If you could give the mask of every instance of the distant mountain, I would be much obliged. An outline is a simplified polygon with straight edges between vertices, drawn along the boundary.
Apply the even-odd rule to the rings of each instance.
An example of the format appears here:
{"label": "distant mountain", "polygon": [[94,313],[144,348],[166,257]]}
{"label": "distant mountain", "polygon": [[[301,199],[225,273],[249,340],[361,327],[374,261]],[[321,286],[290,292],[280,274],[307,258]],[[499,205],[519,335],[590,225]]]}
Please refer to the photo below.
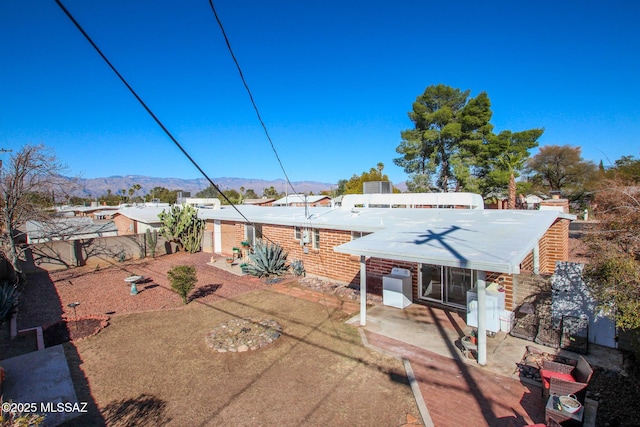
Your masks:
{"label": "distant mountain", "polygon": [[[209,182],[204,178],[194,179],[164,178],[133,175],[113,176],[104,178],[78,179],[78,188],[73,194],[82,197],[97,197],[107,194],[107,190],[111,190],[111,194],[117,194],[123,189],[127,191],[135,184],[139,184],[141,188],[137,194],[141,195],[146,194],[156,187],[161,187],[171,190],[179,190],[190,192],[192,197],[198,192],[210,186]],[[256,194],[261,196],[264,189],[272,186],[280,193],[293,192],[291,188],[285,188],[285,181],[281,179],[275,180],[268,180],[244,178],[221,177],[211,179],[221,190],[234,189],[238,191],[242,187],[246,190],[253,189]],[[330,190],[334,184],[311,181],[302,181],[291,183],[296,192],[318,194],[324,190]]]}

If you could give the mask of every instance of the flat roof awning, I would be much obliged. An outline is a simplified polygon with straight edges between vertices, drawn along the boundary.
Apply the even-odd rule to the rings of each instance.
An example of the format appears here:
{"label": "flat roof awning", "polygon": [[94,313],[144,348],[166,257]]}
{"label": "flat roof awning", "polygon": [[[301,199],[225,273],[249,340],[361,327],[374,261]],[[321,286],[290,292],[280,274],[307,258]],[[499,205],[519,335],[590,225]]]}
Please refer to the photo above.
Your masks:
{"label": "flat roof awning", "polygon": [[387,228],[333,248],[336,252],[355,255],[420,263],[424,263],[511,274],[516,274],[520,272],[519,266],[558,217],[569,219],[572,217],[558,211],[494,210],[436,210],[424,209],[425,216],[421,220],[395,224]]}

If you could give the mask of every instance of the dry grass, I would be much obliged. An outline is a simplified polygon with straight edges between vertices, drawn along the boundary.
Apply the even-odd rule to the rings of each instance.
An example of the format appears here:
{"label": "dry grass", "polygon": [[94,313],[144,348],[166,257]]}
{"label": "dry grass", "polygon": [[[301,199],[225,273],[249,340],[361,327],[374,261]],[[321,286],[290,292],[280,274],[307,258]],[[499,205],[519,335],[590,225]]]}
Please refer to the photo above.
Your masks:
{"label": "dry grass", "polygon": [[[343,322],[343,313],[268,290],[257,290],[229,299],[211,302],[196,300],[184,308],[114,316],[111,325],[97,335],[76,344],[77,354],[69,347],[71,365],[81,364],[82,372],[72,366],[76,378],[88,377],[88,388],[78,387],[79,398],[91,396],[100,410],[76,419],[71,425],[104,424],[111,425],[177,425],[291,426],[362,425],[398,426],[405,422],[407,413],[418,416],[418,411],[400,361],[382,356],[363,347],[356,330]],[[216,353],[205,345],[205,335],[219,322],[246,316],[268,317],[277,321],[283,326],[283,336],[273,344],[254,352],[238,353]]]}

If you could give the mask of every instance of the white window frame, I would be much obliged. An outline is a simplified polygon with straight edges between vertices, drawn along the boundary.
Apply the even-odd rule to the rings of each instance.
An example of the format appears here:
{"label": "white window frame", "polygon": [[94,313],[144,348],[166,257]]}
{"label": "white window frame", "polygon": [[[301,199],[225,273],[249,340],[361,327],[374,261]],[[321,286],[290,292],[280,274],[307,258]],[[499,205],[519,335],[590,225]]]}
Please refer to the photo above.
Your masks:
{"label": "white window frame", "polygon": [[312,245],[313,249],[315,249],[319,250],[320,248],[320,229],[314,229],[310,232],[312,232]]}
{"label": "white window frame", "polygon": [[351,231],[351,241],[356,240],[369,234],[372,234],[368,232],[355,231]]}

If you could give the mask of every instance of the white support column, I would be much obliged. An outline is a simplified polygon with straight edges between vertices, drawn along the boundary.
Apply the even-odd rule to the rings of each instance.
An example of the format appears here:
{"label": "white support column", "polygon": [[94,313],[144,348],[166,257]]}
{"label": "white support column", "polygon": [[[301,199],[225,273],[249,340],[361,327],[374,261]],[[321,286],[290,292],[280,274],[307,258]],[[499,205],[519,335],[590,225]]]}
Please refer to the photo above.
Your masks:
{"label": "white support column", "polygon": [[478,364],[482,365],[486,365],[486,344],[487,339],[486,320],[486,285],[485,278],[486,276],[484,271],[477,271],[477,281],[478,311],[478,336],[477,340],[478,350]]}
{"label": "white support column", "polygon": [[214,220],[214,228],[213,235],[214,239],[213,244],[213,252],[219,254],[222,252],[222,239],[221,235],[222,233],[221,228],[221,224],[220,220]]}
{"label": "white support column", "polygon": [[361,255],[360,258],[360,325],[365,327],[366,323],[366,305],[367,301],[366,288],[366,259],[364,255]]}
{"label": "white support column", "polygon": [[533,273],[535,274],[539,274],[540,266],[539,242],[537,242],[533,249]]}

